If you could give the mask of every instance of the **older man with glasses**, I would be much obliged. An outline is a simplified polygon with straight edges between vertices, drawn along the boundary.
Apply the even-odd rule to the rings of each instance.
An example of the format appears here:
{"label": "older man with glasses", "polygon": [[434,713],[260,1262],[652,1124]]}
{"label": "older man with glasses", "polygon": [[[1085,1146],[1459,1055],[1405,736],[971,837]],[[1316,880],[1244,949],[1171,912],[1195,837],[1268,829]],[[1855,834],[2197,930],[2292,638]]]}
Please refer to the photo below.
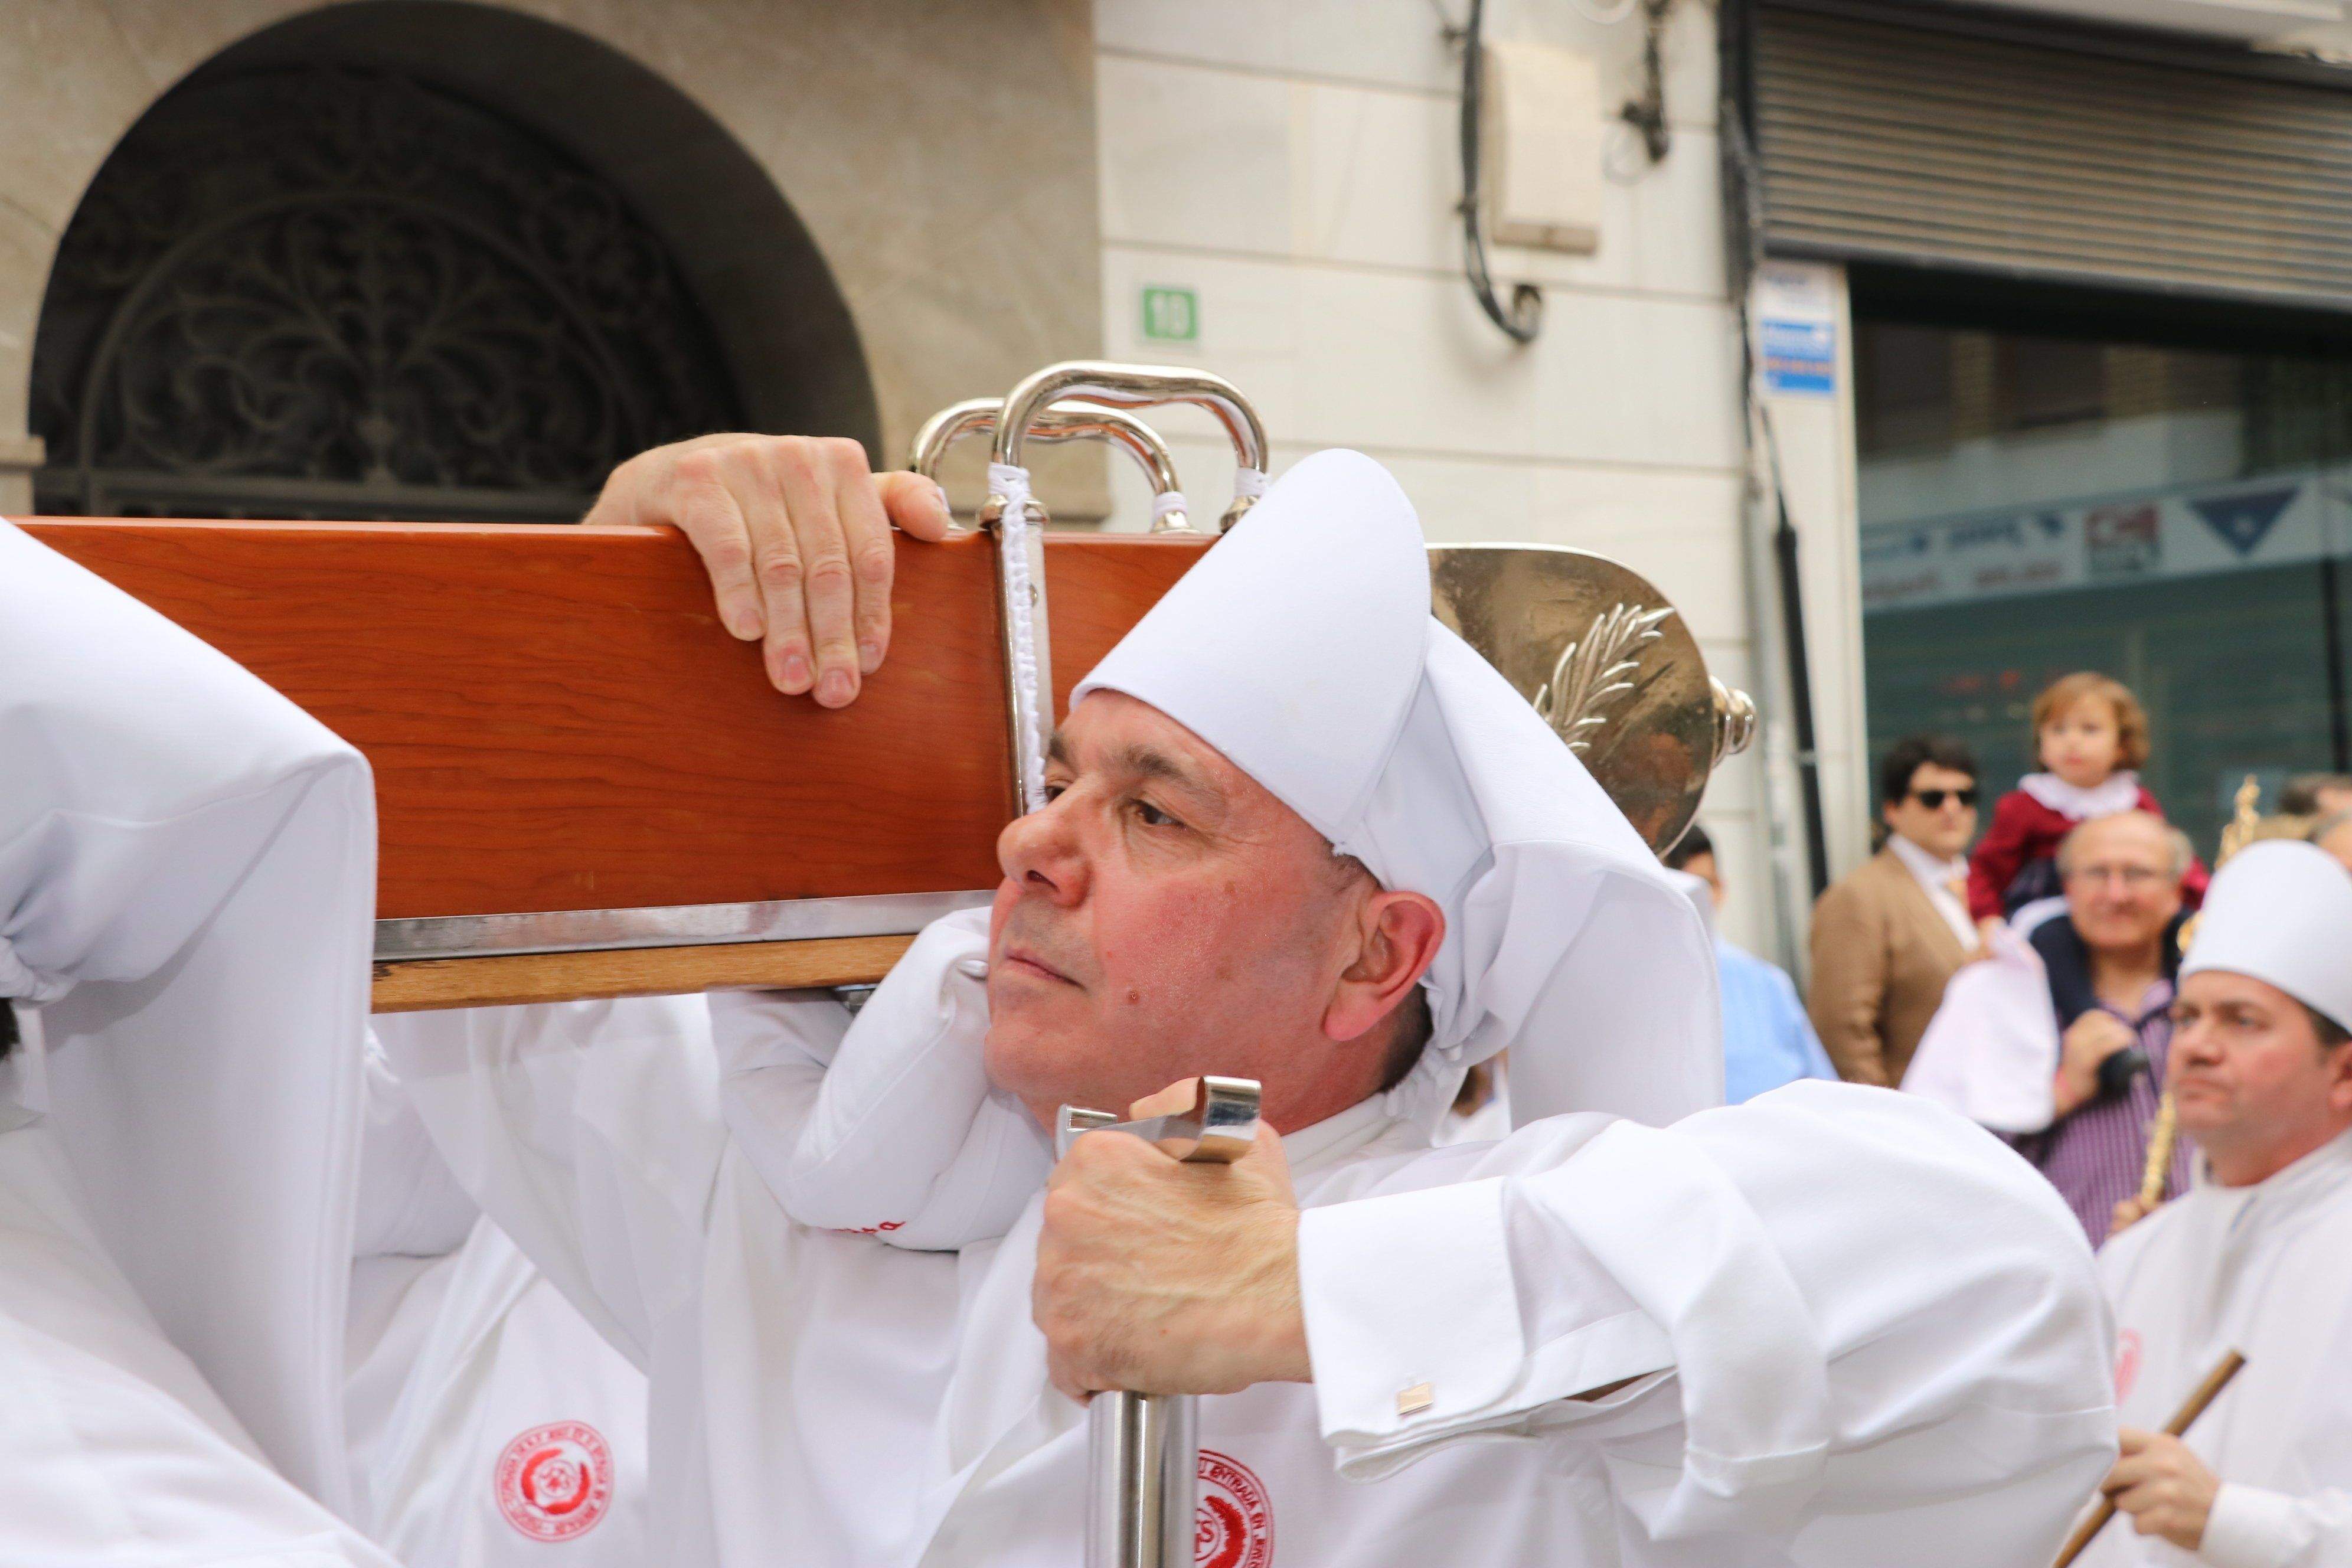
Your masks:
{"label": "older man with glasses", "polygon": [[[2184,836],[2150,813],[2129,812],[2084,822],[2063,841],[2058,858],[2066,916],[2047,920],[2022,941],[2003,929],[1990,960],[1956,977],[1904,1080],[1904,1089],[1942,1100],[2004,1136],[2058,1188],[2095,1245],[2105,1237],[2116,1205],[2141,1186],[2168,1045],[2183,909],[2179,880],[2193,853]],[[2177,1155],[2168,1179],[2168,1197],[2185,1182],[2184,1156]]]}

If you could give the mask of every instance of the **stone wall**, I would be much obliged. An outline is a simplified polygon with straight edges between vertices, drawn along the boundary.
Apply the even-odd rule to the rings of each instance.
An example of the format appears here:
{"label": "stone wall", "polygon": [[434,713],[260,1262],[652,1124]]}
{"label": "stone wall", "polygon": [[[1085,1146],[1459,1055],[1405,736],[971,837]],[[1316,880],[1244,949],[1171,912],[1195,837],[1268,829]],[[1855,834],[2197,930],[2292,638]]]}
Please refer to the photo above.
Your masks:
{"label": "stone wall", "polygon": [[[0,37],[0,511],[26,510],[38,451],[26,428],[26,389],[44,288],[56,246],[85,188],[115,142],[158,96],[198,68],[306,59],[396,66],[510,115],[616,181],[670,242],[732,358],[755,421],[772,428],[861,428],[840,409],[858,395],[838,362],[845,342],[862,355],[882,458],[898,462],[917,423],[946,402],[1003,389],[1037,364],[1100,350],[1091,16],[1077,0],[504,0],[495,5],[389,0],[322,7],[299,0],[18,0]],[[792,302],[795,286],[838,289],[850,331],[812,340]],[[803,228],[822,268],[800,278],[778,226]],[[1099,467],[1079,464],[1075,515],[1099,509]]]}
{"label": "stone wall", "polygon": [[[1563,543],[1607,553],[1649,576],[1686,616],[1716,675],[1748,686],[1752,646],[1739,529],[1744,449],[1737,318],[1727,293],[1717,148],[1713,8],[1685,0],[1672,9],[1662,51],[1672,150],[1651,166],[1628,129],[1611,135],[1602,231],[1593,256],[1496,248],[1496,278],[1540,282],[1548,302],[1540,337],[1520,348],[1485,320],[1465,278],[1458,217],[1458,59],[1440,31],[1465,7],[1426,0],[1096,1],[1106,345],[1113,358],[1194,362],[1230,376],[1261,405],[1280,466],[1324,446],[1353,446],[1388,463],[1415,500],[1433,540]],[[1751,753],[1720,771],[1700,812],[1734,886],[1727,930],[1767,953],[1774,950],[1758,759]],[[1497,0],[1487,7],[1489,37],[1549,41],[1600,61],[1605,114],[1641,89],[1641,21],[1595,26],[1567,3]],[[1197,514],[1213,515],[1231,466],[1206,425],[1171,418]],[[1175,346],[1143,336],[1140,294],[1150,285],[1192,289],[1199,302],[1199,342]],[[1115,525],[1143,526],[1142,486],[1114,475]]]}

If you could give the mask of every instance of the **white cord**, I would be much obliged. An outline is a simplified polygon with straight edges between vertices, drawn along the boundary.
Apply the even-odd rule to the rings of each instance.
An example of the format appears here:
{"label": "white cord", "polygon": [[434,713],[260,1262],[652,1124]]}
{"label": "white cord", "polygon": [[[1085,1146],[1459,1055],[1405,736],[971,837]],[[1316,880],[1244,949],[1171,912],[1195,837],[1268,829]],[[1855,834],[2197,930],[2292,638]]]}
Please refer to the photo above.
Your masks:
{"label": "white cord", "polygon": [[1235,470],[1234,489],[1236,498],[1255,500],[1262,497],[1268,484],[1268,477],[1265,470],[1248,466],[1239,466]]}
{"label": "white cord", "polygon": [[1036,587],[1030,569],[1029,541],[1034,524],[1030,513],[1031,475],[1025,468],[992,462],[987,471],[991,495],[1003,502],[997,540],[1004,574],[1013,678],[1013,693],[1016,758],[1022,773],[1020,805],[1024,813],[1043,805],[1045,756],[1031,740],[1039,733],[1038,718],[1043,701],[1036,649],[1035,616]]}
{"label": "white cord", "polygon": [[1155,522],[1172,512],[1188,512],[1186,499],[1180,489],[1154,495],[1152,502],[1152,512]]}

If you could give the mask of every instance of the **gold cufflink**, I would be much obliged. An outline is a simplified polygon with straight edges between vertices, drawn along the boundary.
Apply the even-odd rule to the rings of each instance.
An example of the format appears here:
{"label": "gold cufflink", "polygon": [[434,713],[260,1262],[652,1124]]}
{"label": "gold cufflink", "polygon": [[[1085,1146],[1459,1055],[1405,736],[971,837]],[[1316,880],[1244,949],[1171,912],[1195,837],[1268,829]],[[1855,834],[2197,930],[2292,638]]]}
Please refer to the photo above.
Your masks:
{"label": "gold cufflink", "polygon": [[1405,1388],[1397,1394],[1397,1412],[1400,1417],[1408,1417],[1421,1413],[1430,1408],[1434,1403],[1433,1384],[1423,1382]]}

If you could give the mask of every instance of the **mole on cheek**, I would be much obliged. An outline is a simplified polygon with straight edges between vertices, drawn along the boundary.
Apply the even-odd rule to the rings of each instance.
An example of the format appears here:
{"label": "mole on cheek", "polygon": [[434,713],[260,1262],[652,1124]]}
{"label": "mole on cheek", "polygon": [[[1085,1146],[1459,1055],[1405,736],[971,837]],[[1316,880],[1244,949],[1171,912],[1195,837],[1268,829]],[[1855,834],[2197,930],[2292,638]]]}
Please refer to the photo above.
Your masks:
{"label": "mole on cheek", "polygon": [[1126,1003],[1130,1005],[1139,1005],[1141,999],[1139,988],[1129,987],[1126,993],[1125,999]]}

